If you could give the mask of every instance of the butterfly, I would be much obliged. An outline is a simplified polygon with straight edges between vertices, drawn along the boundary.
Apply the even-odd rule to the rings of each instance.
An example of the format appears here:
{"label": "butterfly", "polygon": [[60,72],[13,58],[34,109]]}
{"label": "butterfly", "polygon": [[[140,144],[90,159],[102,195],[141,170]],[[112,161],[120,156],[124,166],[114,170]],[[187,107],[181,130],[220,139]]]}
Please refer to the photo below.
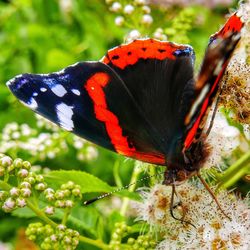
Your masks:
{"label": "butterfly", "polygon": [[63,128],[98,145],[122,155],[153,164],[168,166],[164,175],[164,185],[179,184],[193,175],[198,173],[207,155],[206,142],[207,134],[203,127],[208,118],[207,114],[218,95],[221,80],[233,52],[240,39],[241,30],[244,25],[236,11],[228,20],[221,30],[211,36],[198,76],[194,78],[194,68],[195,54],[193,48],[188,45],[181,45],[166,41],[160,41],[153,39],[141,39],[113,48],[99,61],[80,62],[65,68],[59,72],[48,74],[22,74],[7,82],[7,86],[20,101],[33,110]]}

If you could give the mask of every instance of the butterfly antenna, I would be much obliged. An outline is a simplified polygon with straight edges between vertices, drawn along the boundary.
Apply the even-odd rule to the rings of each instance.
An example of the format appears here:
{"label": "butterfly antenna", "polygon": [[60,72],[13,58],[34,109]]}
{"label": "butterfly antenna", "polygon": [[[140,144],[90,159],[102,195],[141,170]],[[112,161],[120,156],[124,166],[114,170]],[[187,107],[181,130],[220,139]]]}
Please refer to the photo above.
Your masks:
{"label": "butterfly antenna", "polygon": [[131,186],[137,184],[137,183],[148,179],[156,176],[161,174],[163,173],[156,173],[156,174],[144,177],[135,182],[129,184],[122,187],[116,189],[110,192],[106,193],[103,194],[92,199],[86,201],[85,200],[83,204],[85,205],[89,205],[93,203],[94,203],[94,202],[107,197],[112,195],[113,194],[117,192],[119,192],[125,189],[127,189]]}
{"label": "butterfly antenna", "polygon": [[205,180],[202,178],[199,172],[197,172],[197,176],[200,180],[201,182],[209,193],[217,205],[220,210],[224,216],[230,220],[232,219],[225,213],[220,204],[216,196]]}
{"label": "butterfly antenna", "polygon": [[[191,222],[184,220],[185,214],[185,212],[182,217],[183,218],[177,218],[174,214],[174,207],[175,209],[176,205],[174,205],[174,196],[175,194],[178,198],[176,191],[175,186],[176,185],[172,184],[171,200],[170,201],[170,213],[173,219],[174,218],[176,220],[182,222],[180,223],[185,223],[194,227],[195,228],[196,228],[195,225],[194,226]],[[180,205],[181,205],[181,201],[177,204]]]}

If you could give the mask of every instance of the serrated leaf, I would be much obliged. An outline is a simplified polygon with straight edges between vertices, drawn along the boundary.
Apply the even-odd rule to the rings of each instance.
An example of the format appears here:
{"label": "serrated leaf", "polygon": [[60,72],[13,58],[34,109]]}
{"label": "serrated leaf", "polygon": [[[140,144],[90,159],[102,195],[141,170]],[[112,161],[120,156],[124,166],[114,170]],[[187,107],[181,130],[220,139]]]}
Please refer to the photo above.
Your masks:
{"label": "serrated leaf", "polygon": [[46,174],[45,177],[50,187],[56,188],[56,189],[60,187],[60,186],[68,181],[73,181],[75,184],[80,185],[82,194],[83,193],[98,192],[110,192],[113,190],[111,186],[94,176],[88,173],[80,171],[70,170],[72,171],[66,171],[63,170],[59,171],[52,171]]}
{"label": "serrated leaf", "polygon": [[[63,184],[69,182],[67,181],[72,181],[76,184],[78,184],[81,188],[81,192],[84,193],[90,193],[94,192],[97,193],[107,193],[112,192],[117,190],[117,187],[112,187],[105,182],[94,176],[88,173],[81,171],[70,170],[70,171],[61,170],[59,171],[52,171],[46,174],[45,178],[50,187],[57,189]],[[115,195],[123,197],[128,197],[131,199],[135,200],[139,200],[140,198],[138,194],[136,193],[132,193],[127,190],[122,190],[115,193]]]}

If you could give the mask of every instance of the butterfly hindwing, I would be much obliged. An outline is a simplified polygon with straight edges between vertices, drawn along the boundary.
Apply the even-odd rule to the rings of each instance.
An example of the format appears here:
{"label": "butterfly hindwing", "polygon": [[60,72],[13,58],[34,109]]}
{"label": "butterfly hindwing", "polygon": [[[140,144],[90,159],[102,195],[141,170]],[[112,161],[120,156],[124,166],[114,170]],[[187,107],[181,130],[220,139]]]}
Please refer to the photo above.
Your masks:
{"label": "butterfly hindwing", "polygon": [[163,42],[152,39],[145,39],[143,40],[136,40],[129,44],[120,46],[109,51],[102,61],[111,67],[121,78],[131,94],[134,101],[145,118],[149,123],[152,136],[155,140],[159,142],[161,147],[165,154],[171,157],[177,150],[176,145],[183,136],[184,126],[184,119],[193,98],[194,90],[193,65],[195,57],[192,47],[185,45],[179,45],[169,42]]}

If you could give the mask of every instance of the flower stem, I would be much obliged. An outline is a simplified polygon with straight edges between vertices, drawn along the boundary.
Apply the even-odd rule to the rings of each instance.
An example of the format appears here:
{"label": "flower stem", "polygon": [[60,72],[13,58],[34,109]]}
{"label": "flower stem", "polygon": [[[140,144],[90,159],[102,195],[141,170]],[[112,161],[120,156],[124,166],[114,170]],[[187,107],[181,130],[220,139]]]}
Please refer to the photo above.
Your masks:
{"label": "flower stem", "polygon": [[53,227],[57,227],[57,223],[56,223],[52,220],[47,217],[43,211],[42,211],[36,206],[29,201],[27,199],[26,203],[27,201],[27,206],[42,220]]}
{"label": "flower stem", "polygon": [[[141,169],[141,168],[136,165],[135,165],[129,185],[128,191],[133,192],[135,189],[136,185],[132,185],[130,184],[136,183],[138,177],[142,170]],[[125,197],[124,199],[123,197],[123,201],[122,206],[120,211],[121,215],[123,215],[124,216],[126,214],[127,206],[128,208],[129,198]]]}
{"label": "flower stem", "polygon": [[61,223],[64,225],[66,225],[67,220],[69,215],[70,215],[71,209],[70,208],[66,208],[66,210],[65,210],[63,218]]}
{"label": "flower stem", "polygon": [[102,241],[98,239],[96,240],[91,239],[84,236],[80,236],[79,239],[82,242],[95,246],[101,249],[107,249],[108,247],[109,246]]}
{"label": "flower stem", "polygon": [[245,154],[238,160],[225,171],[219,178],[219,181],[222,183],[218,186],[224,188],[229,188],[241,178],[245,175],[250,172],[250,151]]}

